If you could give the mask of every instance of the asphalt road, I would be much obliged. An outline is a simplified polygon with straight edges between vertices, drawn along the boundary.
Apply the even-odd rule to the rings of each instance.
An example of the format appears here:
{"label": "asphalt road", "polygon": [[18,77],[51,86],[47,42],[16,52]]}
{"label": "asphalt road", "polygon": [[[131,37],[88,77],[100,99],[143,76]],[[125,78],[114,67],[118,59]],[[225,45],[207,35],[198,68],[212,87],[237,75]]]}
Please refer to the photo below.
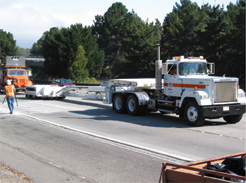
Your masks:
{"label": "asphalt road", "polygon": [[[190,127],[181,119],[174,115],[162,115],[159,113],[151,113],[144,116],[130,116],[126,114],[117,114],[112,111],[111,105],[107,105],[97,100],[83,100],[79,98],[68,97],[64,100],[36,99],[27,99],[22,95],[17,95],[19,106],[15,106],[15,110],[13,115],[9,114],[6,103],[0,106],[0,162],[7,165],[28,176],[35,182],[158,182],[162,162],[167,161],[181,163],[217,157],[240,152],[245,151],[245,128],[246,124],[245,115],[242,121],[236,124],[226,124],[223,119],[211,120],[207,120],[205,126],[201,127]],[[0,101],[4,99],[4,95],[0,95]]]}

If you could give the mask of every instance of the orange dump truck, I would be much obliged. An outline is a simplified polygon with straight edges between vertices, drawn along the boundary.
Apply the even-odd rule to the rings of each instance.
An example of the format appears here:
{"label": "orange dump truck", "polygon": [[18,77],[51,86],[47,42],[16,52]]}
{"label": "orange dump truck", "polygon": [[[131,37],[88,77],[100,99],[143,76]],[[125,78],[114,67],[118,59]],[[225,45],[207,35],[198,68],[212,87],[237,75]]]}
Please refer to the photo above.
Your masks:
{"label": "orange dump truck", "polygon": [[26,69],[25,62],[25,57],[21,56],[6,56],[6,64],[0,68],[0,88],[3,89],[6,84],[7,79],[12,80],[12,81],[16,89],[16,92],[21,91],[25,91],[26,86],[28,86],[32,85],[32,83],[29,79]]}
{"label": "orange dump truck", "polygon": [[[222,157],[201,161],[191,163],[182,165],[173,163],[163,163],[162,169],[160,177],[159,183],[181,183],[185,182],[204,183],[220,183],[245,182],[246,180],[245,173],[246,169],[245,164],[245,160],[246,152],[241,152],[243,153],[239,153]],[[229,167],[235,168],[237,172],[232,172]],[[230,166],[224,164],[230,162]],[[240,166],[239,163],[237,163],[240,162]]]}

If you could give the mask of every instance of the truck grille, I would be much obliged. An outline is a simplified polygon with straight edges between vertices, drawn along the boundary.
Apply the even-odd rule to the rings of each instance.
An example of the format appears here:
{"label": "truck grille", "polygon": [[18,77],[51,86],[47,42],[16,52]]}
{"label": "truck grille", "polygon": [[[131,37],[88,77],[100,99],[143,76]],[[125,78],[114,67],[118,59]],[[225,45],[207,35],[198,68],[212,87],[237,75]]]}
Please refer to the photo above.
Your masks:
{"label": "truck grille", "polygon": [[19,79],[19,82],[21,86],[25,86],[26,80],[27,79]]}
{"label": "truck grille", "polygon": [[238,100],[236,99],[237,87],[237,82],[235,81],[231,82],[215,82],[214,85],[214,103],[230,102],[234,102]]}

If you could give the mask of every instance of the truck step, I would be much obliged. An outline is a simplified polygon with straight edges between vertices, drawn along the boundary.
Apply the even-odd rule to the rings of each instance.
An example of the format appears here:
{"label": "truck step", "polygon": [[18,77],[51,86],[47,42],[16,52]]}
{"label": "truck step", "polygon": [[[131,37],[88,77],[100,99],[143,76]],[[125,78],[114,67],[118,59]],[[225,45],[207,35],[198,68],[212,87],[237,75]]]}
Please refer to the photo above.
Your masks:
{"label": "truck step", "polygon": [[158,100],[159,103],[166,103],[171,104],[175,104],[175,101],[165,100]]}
{"label": "truck step", "polygon": [[174,113],[174,111],[165,109],[158,109],[158,111],[168,113]]}

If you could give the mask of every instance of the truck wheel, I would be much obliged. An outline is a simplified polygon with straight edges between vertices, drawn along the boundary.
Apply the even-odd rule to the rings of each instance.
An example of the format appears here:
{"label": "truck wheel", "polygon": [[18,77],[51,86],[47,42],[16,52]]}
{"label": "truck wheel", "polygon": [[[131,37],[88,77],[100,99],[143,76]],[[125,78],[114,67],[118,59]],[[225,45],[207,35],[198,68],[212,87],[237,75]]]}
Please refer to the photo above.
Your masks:
{"label": "truck wheel", "polygon": [[34,95],[32,95],[30,96],[34,99],[38,98]]}
{"label": "truck wheel", "polygon": [[126,107],[127,105],[127,110],[128,114],[133,115],[133,116],[140,115],[144,114],[145,110],[144,109],[145,106],[141,106],[139,105],[138,100],[135,95],[131,95],[127,98]]}
{"label": "truck wheel", "polygon": [[126,112],[126,102],[125,97],[121,94],[117,94],[114,98],[114,106],[113,104],[115,112],[121,114]]}
{"label": "truck wheel", "polygon": [[189,125],[194,126],[201,126],[203,125],[205,120],[203,116],[202,117],[202,112],[200,108],[196,102],[194,101],[192,101],[188,103],[185,107],[185,119]]}
{"label": "truck wheel", "polygon": [[222,118],[227,122],[227,123],[234,124],[238,122],[242,119],[243,115],[233,115],[231,116],[226,116]]}

